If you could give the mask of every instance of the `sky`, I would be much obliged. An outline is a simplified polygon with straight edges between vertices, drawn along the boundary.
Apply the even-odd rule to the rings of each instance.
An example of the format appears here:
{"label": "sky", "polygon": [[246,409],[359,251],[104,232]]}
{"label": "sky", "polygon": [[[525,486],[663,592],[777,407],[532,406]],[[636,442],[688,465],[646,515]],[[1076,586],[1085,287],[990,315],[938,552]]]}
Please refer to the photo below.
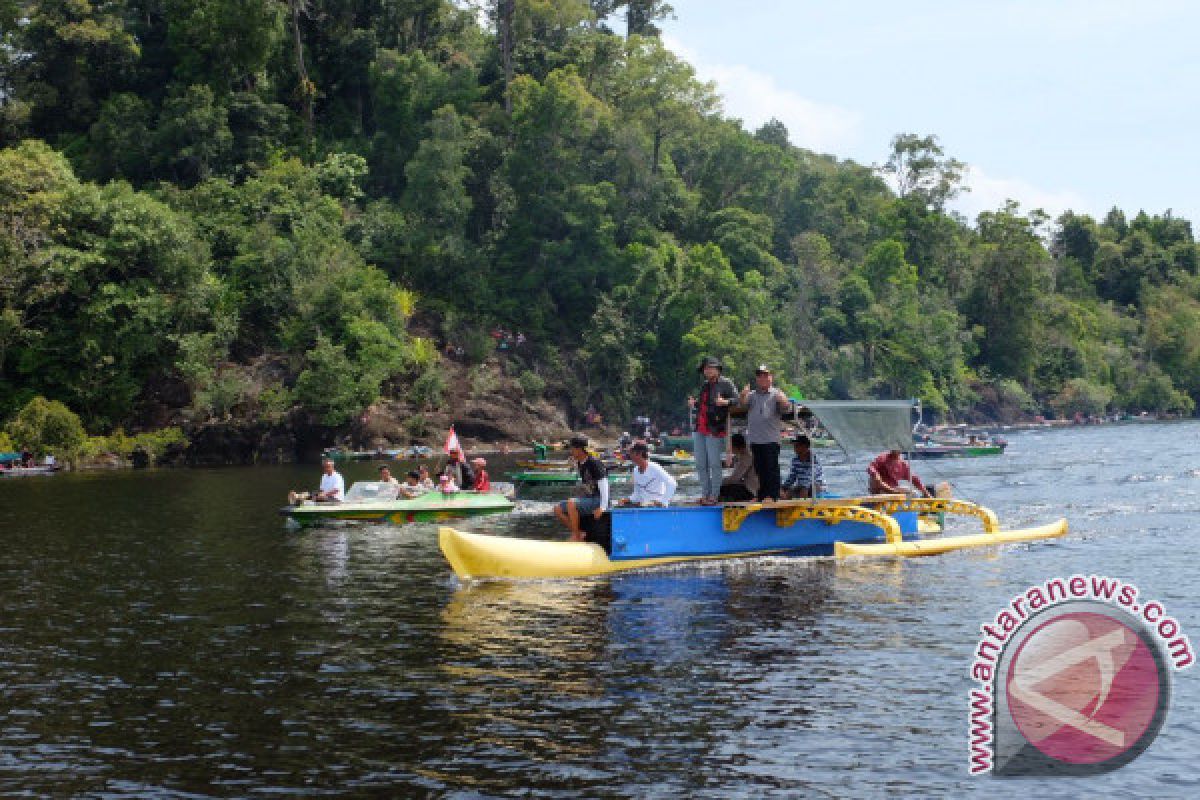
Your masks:
{"label": "sky", "polygon": [[1024,213],[1038,207],[1055,216],[1068,209],[1100,218],[1115,205],[1129,214],[1167,212],[1200,224],[1200,162],[1196,154],[1200,127],[1200,47],[1200,2],[1185,0],[869,0],[672,0],[675,18],[661,22],[664,43],[695,68],[700,78],[716,82],[727,116],[739,118],[750,131],[775,116],[785,124],[794,145],[868,165],[884,163],[896,133],[935,134],[948,156],[969,164],[967,192],[950,205],[969,219],[1016,199]]}

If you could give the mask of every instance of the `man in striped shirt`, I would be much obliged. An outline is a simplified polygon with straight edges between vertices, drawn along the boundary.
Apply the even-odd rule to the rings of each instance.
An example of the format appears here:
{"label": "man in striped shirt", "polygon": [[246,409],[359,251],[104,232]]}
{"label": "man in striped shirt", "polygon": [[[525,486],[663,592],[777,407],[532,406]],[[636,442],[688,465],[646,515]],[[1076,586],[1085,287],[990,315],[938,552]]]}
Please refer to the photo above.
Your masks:
{"label": "man in striped shirt", "polygon": [[811,441],[807,435],[799,434],[794,439],[794,454],[789,473],[782,485],[784,498],[812,498],[824,489],[823,469],[811,449]]}

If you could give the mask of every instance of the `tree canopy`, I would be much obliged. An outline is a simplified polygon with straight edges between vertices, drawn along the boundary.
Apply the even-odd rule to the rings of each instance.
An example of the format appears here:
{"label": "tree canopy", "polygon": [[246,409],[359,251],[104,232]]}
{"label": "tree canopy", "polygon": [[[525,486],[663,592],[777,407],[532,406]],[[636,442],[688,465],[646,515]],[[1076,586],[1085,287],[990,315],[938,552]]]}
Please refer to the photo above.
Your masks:
{"label": "tree canopy", "polygon": [[522,331],[531,344],[513,355],[528,385],[543,385],[574,413],[591,404],[610,413],[678,413],[701,354],[720,355],[740,380],[756,362],[770,361],[786,384],[813,397],[921,397],[940,414],[963,414],[987,396],[1006,408],[1089,414],[1119,408],[1190,412],[1200,396],[1200,256],[1190,223],[1171,214],[1113,210],[1101,220],[1071,211],[1054,220],[1011,203],[968,221],[946,210],[966,172],[935,135],[899,132],[875,168],[795,147],[778,119],[752,132],[722,113],[716,91],[659,41],[657,23],[674,12],[666,2],[487,0],[485,12],[445,0],[115,0],[0,4],[0,404],[15,410],[39,395],[66,404],[92,428],[108,430],[182,416],[200,421],[296,410],[325,425],[341,426],[383,395],[413,398],[423,408],[439,396],[435,345],[412,332],[413,314],[424,314],[423,331],[487,348],[493,327]]}

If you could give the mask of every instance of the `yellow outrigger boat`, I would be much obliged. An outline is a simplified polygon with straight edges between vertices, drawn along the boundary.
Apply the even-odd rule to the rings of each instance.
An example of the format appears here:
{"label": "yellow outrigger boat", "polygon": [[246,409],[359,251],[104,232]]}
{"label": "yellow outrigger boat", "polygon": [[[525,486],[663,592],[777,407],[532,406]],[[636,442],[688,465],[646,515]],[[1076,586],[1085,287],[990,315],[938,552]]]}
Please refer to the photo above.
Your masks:
{"label": "yellow outrigger boat", "polygon": [[[718,506],[678,506],[667,508],[617,507],[605,516],[610,526],[599,537],[601,543],[544,541],[466,533],[447,526],[439,529],[439,546],[457,575],[463,579],[492,578],[563,578],[593,576],[684,562],[765,555],[918,557],[965,549],[1062,537],[1068,528],[1065,518],[1033,528],[1003,531],[992,510],[960,499],[913,497],[900,494],[790,500],[771,503],[729,503]],[[861,450],[911,446],[910,403],[902,402],[851,402],[807,404],[841,443],[850,440]],[[982,521],[982,533],[940,538],[940,520],[947,515],[972,516]]]}

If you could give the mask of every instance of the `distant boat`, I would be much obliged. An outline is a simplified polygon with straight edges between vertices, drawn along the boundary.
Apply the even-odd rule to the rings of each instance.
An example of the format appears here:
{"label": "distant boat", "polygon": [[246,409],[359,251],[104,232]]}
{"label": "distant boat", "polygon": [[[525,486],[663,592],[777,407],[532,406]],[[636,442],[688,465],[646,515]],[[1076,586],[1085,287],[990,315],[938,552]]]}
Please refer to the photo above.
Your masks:
{"label": "distant boat", "polygon": [[397,524],[413,522],[433,522],[492,514],[512,512],[514,503],[501,492],[482,493],[470,491],[444,493],[436,489],[414,498],[398,498],[395,485],[374,481],[362,481],[352,485],[343,502],[334,503],[303,501],[280,508],[280,513],[304,527],[332,520],[379,522]]}
{"label": "distant boat", "polygon": [[997,439],[989,442],[982,442],[974,444],[966,444],[937,442],[925,443],[915,442],[910,454],[911,458],[918,459],[952,458],[990,456],[1003,454],[1007,445],[1006,441]]}
{"label": "distant boat", "polygon": [[695,466],[695,459],[691,454],[684,451],[675,451],[674,453],[668,454],[650,454],[648,459],[664,466],[679,466],[686,467]]}
{"label": "distant boat", "polygon": [[57,465],[37,465],[32,467],[15,466],[4,468],[0,468],[0,476],[7,477],[40,476],[52,475],[61,470],[61,466]]}

